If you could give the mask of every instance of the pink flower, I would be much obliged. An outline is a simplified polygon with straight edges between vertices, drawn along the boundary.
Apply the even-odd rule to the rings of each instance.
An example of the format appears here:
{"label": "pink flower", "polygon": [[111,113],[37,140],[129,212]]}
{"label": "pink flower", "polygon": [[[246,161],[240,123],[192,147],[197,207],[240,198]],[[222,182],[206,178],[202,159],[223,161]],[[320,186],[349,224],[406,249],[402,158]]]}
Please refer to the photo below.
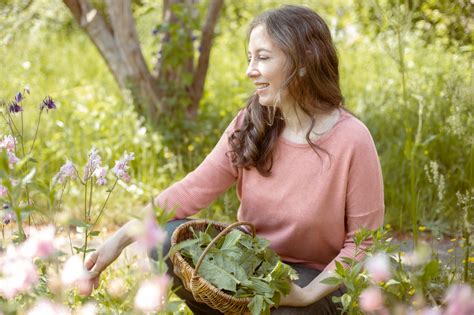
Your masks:
{"label": "pink flower", "polygon": [[55,183],[60,183],[60,184],[64,183],[67,179],[71,179],[73,180],[77,177],[77,173],[76,169],[74,165],[71,161],[67,160],[65,164],[61,166],[60,171],[54,176],[53,181]]}
{"label": "pink flower", "polygon": [[392,276],[390,268],[390,261],[388,256],[380,253],[368,258],[365,264],[365,267],[367,271],[369,276],[376,282],[385,281],[389,280]]}
{"label": "pink flower", "polygon": [[68,287],[80,285],[81,287],[85,282],[89,282],[89,273],[82,263],[82,259],[76,255],[70,257],[64,264],[63,269],[61,272],[61,281],[64,286]]}
{"label": "pink flower", "polygon": [[15,164],[19,161],[19,157],[18,159],[13,151],[8,151],[7,153],[8,157],[9,167],[11,169],[13,169]]}
{"label": "pink flower", "polygon": [[116,176],[118,179],[122,179],[123,181],[128,182],[130,181],[130,177],[128,173],[127,172],[129,168],[129,165],[128,165],[130,161],[135,159],[134,153],[133,152],[129,154],[125,152],[123,157],[120,160],[116,161],[115,165],[112,169],[112,171]]}
{"label": "pink flower", "polygon": [[33,308],[28,311],[27,315],[46,315],[44,314],[53,315],[70,315],[71,313],[64,305],[58,304],[51,301],[45,299],[41,299],[35,304]]}
{"label": "pink flower", "polygon": [[54,244],[55,238],[55,226],[50,225],[38,230],[31,228],[30,231],[30,235],[28,239],[21,245],[21,250],[25,257],[36,258],[34,257],[44,258],[48,257],[56,251]]}
{"label": "pink flower", "polygon": [[98,313],[98,309],[97,305],[91,302],[89,302],[80,307],[74,314],[77,315],[94,315]]}
{"label": "pink flower", "polygon": [[359,299],[360,307],[364,312],[373,312],[380,311],[384,309],[384,299],[382,293],[382,292],[379,287],[373,286],[372,287],[366,288],[361,294]]}
{"label": "pink flower", "polygon": [[11,210],[7,210],[5,214],[4,212],[2,219],[1,217],[2,222],[4,225],[8,225],[12,220],[15,220],[16,216]]}
{"label": "pink flower", "polygon": [[1,185],[0,186],[0,198],[4,198],[8,196],[8,190],[5,186]]}
{"label": "pink flower", "polygon": [[5,298],[10,299],[21,293],[27,292],[34,285],[38,282],[38,274],[36,266],[31,260],[23,256],[19,250],[11,244],[7,249],[6,253],[0,259],[0,273],[2,274],[2,278],[0,278],[0,295],[4,296]]}
{"label": "pink flower", "polygon": [[142,283],[135,297],[134,303],[136,308],[144,312],[150,312],[154,311],[161,310],[165,304],[170,280],[166,274],[162,276],[156,276],[153,278]]}
{"label": "pink flower", "polygon": [[135,238],[139,246],[147,251],[155,248],[160,245],[165,241],[166,237],[166,233],[158,224],[153,210],[150,209],[145,215],[143,223],[143,228],[136,234]]}
{"label": "pink flower", "polygon": [[472,288],[466,284],[459,284],[450,287],[446,294],[445,301],[447,303],[447,307],[444,314],[447,315],[469,315],[474,314],[474,296]]}
{"label": "pink flower", "polygon": [[86,181],[90,178],[96,169],[101,166],[102,161],[100,156],[95,148],[92,148],[92,149],[89,154],[88,162],[87,162],[85,168],[84,166],[84,171],[83,180]]}
{"label": "pink flower", "polygon": [[434,308],[425,308],[421,310],[421,315],[441,315],[443,314],[440,308],[436,307],[432,307]]}
{"label": "pink flower", "polygon": [[107,173],[105,168],[103,167],[97,167],[93,174],[97,179],[96,183],[100,186],[103,186],[107,184],[106,175]]}
{"label": "pink flower", "polygon": [[125,288],[126,284],[124,280],[120,278],[116,278],[110,281],[109,281],[106,289],[109,294],[113,297],[116,298],[120,298],[124,296],[126,292]]}
{"label": "pink flower", "polygon": [[5,135],[3,139],[0,143],[0,149],[6,149],[8,153],[9,152],[14,152],[16,147],[16,141],[14,137],[10,135],[6,136]]}

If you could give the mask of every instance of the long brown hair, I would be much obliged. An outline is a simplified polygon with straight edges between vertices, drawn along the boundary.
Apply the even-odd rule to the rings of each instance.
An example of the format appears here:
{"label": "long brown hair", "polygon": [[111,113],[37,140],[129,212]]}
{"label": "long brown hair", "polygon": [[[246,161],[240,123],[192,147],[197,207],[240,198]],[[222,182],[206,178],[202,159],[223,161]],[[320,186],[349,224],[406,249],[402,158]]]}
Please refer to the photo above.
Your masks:
{"label": "long brown hair", "polygon": [[[248,37],[254,28],[260,25],[264,26],[273,43],[283,51],[287,59],[287,78],[280,89],[286,88],[298,107],[311,118],[312,122],[305,139],[317,154],[318,146],[310,140],[310,135],[315,123],[316,114],[320,112],[327,112],[333,109],[343,106],[343,97],[340,90],[339,83],[338,56],[328,27],[322,18],[311,9],[300,6],[287,5],[280,8],[265,12],[253,20],[249,27]],[[235,167],[246,168],[255,167],[262,176],[270,176],[273,162],[272,152],[276,145],[278,138],[285,126],[281,110],[277,107],[262,106],[259,102],[258,95],[254,94],[247,101],[244,119],[241,127],[233,132],[229,138],[231,149],[232,162]],[[306,69],[304,75],[298,75],[299,69]]]}

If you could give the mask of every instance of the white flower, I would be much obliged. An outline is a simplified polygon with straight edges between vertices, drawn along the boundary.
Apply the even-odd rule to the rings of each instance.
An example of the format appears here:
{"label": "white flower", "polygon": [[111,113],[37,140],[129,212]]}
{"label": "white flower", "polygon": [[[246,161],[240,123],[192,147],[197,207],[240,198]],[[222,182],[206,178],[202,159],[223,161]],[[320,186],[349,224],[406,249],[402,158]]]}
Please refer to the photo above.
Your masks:
{"label": "white flower", "polygon": [[134,303],[136,308],[144,312],[150,312],[159,310],[163,308],[167,295],[169,283],[169,279],[167,275],[162,275],[164,276],[155,277],[142,283],[135,297]]}
{"label": "white flower", "polygon": [[365,264],[365,267],[369,275],[375,282],[386,281],[390,279],[392,275],[390,268],[390,261],[388,256],[382,253],[380,253],[368,258]]}

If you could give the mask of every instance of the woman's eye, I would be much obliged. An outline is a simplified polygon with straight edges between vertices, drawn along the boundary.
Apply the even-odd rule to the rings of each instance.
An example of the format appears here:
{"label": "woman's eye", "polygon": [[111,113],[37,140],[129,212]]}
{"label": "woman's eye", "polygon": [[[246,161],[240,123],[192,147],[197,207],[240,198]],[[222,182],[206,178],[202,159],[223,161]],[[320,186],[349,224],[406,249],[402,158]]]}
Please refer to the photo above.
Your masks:
{"label": "woman's eye", "polygon": [[266,60],[270,58],[266,56],[265,56],[259,56],[260,61],[261,60]]}

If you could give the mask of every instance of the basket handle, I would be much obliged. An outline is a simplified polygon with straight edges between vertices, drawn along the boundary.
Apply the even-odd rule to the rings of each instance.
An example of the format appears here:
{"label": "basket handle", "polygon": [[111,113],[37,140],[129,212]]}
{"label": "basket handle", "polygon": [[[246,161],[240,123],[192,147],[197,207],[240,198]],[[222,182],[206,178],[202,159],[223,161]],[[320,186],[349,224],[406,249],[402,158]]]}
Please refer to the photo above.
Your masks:
{"label": "basket handle", "polygon": [[205,256],[211,248],[217,241],[228,233],[234,228],[238,226],[245,225],[249,226],[251,228],[253,237],[255,238],[256,234],[255,227],[249,222],[242,221],[240,222],[236,222],[228,226],[217,235],[208,245],[203,252],[199,258],[195,268],[192,275],[193,278],[197,276],[197,273],[203,261]]}

